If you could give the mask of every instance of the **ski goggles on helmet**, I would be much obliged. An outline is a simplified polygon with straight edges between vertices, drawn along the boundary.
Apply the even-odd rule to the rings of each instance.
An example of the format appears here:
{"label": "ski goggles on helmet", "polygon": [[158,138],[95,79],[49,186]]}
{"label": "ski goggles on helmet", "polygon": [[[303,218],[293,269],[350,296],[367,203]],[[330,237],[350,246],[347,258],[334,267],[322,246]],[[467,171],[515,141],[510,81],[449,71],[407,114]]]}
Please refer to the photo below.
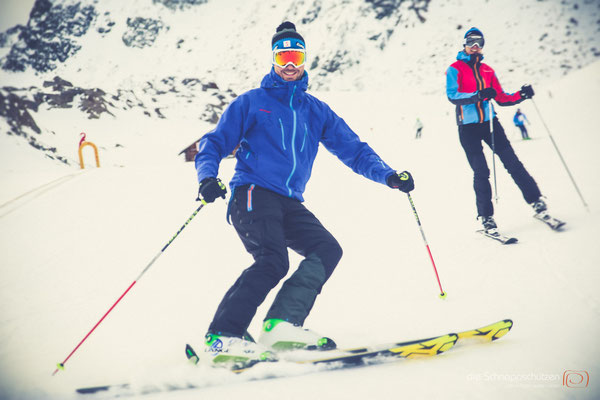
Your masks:
{"label": "ski goggles on helmet", "polygon": [[284,67],[291,63],[294,67],[299,67],[305,64],[306,55],[304,50],[299,50],[281,49],[273,52],[273,59],[272,63],[281,67]]}
{"label": "ski goggles on helmet", "polygon": [[483,36],[477,35],[471,35],[467,37],[466,36],[464,43],[465,46],[470,48],[475,46],[476,44],[479,48],[483,48],[485,42]]}

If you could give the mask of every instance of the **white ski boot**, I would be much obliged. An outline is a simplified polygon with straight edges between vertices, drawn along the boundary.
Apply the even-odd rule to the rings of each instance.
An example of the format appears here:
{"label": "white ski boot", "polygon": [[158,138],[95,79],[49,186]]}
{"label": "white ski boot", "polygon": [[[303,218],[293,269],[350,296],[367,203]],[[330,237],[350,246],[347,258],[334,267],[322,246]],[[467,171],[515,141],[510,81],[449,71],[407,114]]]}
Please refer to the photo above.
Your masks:
{"label": "white ski boot", "polygon": [[249,367],[259,362],[268,361],[276,361],[277,359],[274,353],[263,345],[252,341],[237,337],[232,337],[208,333],[205,338],[205,344],[206,346],[204,350],[205,356],[204,358],[214,365],[222,366],[237,369]]}
{"label": "white ski boot", "polygon": [[301,326],[290,323],[281,319],[267,319],[264,323],[258,342],[276,351],[300,349],[311,350],[328,350],[335,349],[336,345],[334,341],[315,332],[301,327]]}

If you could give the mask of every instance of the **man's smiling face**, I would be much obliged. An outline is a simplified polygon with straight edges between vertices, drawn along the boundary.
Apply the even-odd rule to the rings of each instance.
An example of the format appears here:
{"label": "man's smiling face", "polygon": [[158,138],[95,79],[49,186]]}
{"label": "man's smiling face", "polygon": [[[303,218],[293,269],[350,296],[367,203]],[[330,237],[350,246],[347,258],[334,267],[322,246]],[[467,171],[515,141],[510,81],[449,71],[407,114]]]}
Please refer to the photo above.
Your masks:
{"label": "man's smiling face", "polygon": [[304,65],[300,66],[301,67],[296,67],[290,63],[286,67],[282,67],[278,65],[274,65],[275,72],[283,79],[286,81],[293,81],[301,79],[304,73]]}

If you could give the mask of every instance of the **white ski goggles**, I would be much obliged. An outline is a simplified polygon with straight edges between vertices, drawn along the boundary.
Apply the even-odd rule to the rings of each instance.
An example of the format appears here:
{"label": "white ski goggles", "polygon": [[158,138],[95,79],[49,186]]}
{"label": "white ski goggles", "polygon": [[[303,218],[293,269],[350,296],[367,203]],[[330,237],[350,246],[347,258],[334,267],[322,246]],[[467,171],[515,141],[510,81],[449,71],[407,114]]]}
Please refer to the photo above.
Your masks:
{"label": "white ski goggles", "polygon": [[472,35],[465,38],[464,45],[465,46],[471,48],[471,47],[478,46],[479,48],[483,48],[485,41],[483,37],[478,35]]}

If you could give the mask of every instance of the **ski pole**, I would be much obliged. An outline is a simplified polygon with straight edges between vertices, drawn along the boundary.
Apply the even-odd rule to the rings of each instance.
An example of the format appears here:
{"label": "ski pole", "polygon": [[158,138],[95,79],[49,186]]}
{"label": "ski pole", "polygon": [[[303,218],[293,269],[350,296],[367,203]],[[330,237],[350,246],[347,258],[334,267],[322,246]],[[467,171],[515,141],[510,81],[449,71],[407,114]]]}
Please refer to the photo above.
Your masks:
{"label": "ski pole", "polygon": [[540,119],[546,130],[557,153],[568,175],[586,210],[589,212],[589,208],[579,188],[576,183],[574,178],[569,169],[553,137],[550,132],[550,131],[543,118],[533,98],[530,98],[538,114]]}
{"label": "ski pole", "polygon": [[496,178],[495,155],[495,142],[493,124],[493,111],[491,99],[488,101],[489,109],[490,131],[491,135],[492,149],[493,154],[492,158],[493,170],[494,192],[494,198],[497,205],[498,202],[497,183]]}
{"label": "ski pole", "polygon": [[439,297],[443,299],[447,296],[443,289],[441,283],[437,269],[428,243],[417,212],[413,201],[410,193],[407,193],[408,199],[410,203],[412,210],[414,214],[421,234],[431,261],[438,284],[439,285],[440,293]]}
{"label": "ski pole", "polygon": [[202,199],[200,205],[171,239],[167,243],[141,272],[125,291],[94,326],[64,360],[63,362],[57,364],[57,367],[52,374],[53,377],[59,370],[64,370],[64,365],[86,340],[122,299],[150,268],[154,263],[177,237],[196,215],[207,203]]}

